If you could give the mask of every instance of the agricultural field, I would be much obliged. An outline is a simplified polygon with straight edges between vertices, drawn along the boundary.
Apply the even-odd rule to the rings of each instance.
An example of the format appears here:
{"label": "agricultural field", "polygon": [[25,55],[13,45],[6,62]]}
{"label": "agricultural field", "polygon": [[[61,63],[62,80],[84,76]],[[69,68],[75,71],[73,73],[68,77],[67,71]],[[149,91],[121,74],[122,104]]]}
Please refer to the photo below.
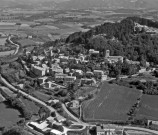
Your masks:
{"label": "agricultural field", "polygon": [[7,38],[0,38],[0,47],[1,45],[4,46],[5,45]]}
{"label": "agricultural field", "polygon": [[151,95],[143,95],[141,102],[139,111],[137,112],[137,116],[135,117],[140,118],[144,118],[144,117],[150,120],[158,120],[158,96],[156,95],[157,96]]}
{"label": "agricultural field", "polygon": [[127,114],[130,109],[137,101],[141,94],[141,92],[135,89],[127,88],[128,87],[119,86],[115,84],[110,84],[106,82],[106,83],[103,84],[100,91],[96,97],[95,98],[95,99],[88,101],[83,104],[83,116],[84,120],[93,120],[114,121],[125,121],[128,119],[128,115]]}
{"label": "agricultural field", "polygon": [[20,43],[22,47],[34,45],[36,45],[36,44],[33,40],[27,39],[22,39],[17,41],[19,42],[17,43]]}
{"label": "agricultural field", "polygon": [[5,127],[3,126],[7,127],[11,126],[17,122],[21,119],[20,116],[21,115],[19,111],[11,108],[10,109],[9,104],[8,106],[6,102],[3,103],[0,103],[0,109],[1,107],[0,112],[0,127]]}

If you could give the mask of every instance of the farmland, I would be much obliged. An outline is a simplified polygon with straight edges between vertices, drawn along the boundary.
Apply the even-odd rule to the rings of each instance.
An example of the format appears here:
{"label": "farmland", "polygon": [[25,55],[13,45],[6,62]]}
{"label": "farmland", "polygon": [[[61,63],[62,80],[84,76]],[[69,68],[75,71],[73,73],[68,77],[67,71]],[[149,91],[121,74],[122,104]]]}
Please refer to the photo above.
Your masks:
{"label": "farmland", "polygon": [[141,102],[141,105],[139,111],[137,113],[137,117],[140,118],[144,118],[144,117],[151,120],[158,120],[158,114],[157,116],[158,112],[158,96],[150,95],[143,95]]}
{"label": "farmland", "polygon": [[127,114],[130,109],[136,102],[138,98],[141,94],[142,93],[135,89],[132,89],[116,85],[117,84],[112,84],[104,83],[100,91],[94,100],[88,101],[84,103],[83,108],[83,116],[84,120],[88,121],[89,120],[93,120],[114,121],[125,121],[128,119],[128,115]]}

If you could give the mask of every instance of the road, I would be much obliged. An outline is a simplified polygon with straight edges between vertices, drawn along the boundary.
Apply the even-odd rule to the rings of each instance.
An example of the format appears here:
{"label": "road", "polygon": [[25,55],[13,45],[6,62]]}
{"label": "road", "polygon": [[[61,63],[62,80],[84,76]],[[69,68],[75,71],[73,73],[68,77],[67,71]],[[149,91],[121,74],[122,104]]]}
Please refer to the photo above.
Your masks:
{"label": "road", "polygon": [[[34,97],[18,89],[17,89],[5,80],[1,75],[0,73],[0,80],[4,85],[10,89],[15,92],[18,92],[27,97],[35,102],[39,103],[39,104],[43,105],[48,108],[51,112],[55,112],[57,117],[59,117],[65,119],[65,118],[58,113],[57,112],[55,109],[50,106],[46,106],[48,105],[44,102],[38,99],[37,99]],[[62,104],[63,109],[73,118],[74,118],[74,120],[78,121],[73,123],[76,125],[82,125],[83,127],[84,128],[80,129],[76,131],[80,131],[84,129],[85,129],[86,126],[90,126],[90,125],[91,124],[85,123],[83,122],[74,116],[69,112],[64,104]],[[121,128],[132,130],[138,130],[147,132],[156,134],[158,135],[158,131],[148,129],[144,128],[136,127],[126,126],[122,126],[123,127]],[[65,129],[68,131],[75,131],[72,129]],[[118,126],[118,127],[122,127],[120,126]],[[91,125],[92,126],[93,126],[95,125]]]}
{"label": "road", "polygon": [[157,134],[158,135],[158,131],[148,129],[144,128],[137,127],[123,126],[123,127],[126,131],[127,129],[130,130],[135,130],[148,132],[153,134]]}
{"label": "road", "polygon": [[66,113],[74,119],[77,123],[73,122],[76,124],[78,123],[79,124],[86,126],[90,126],[88,125],[90,124],[82,122],[81,120],[76,117],[70,112],[69,111],[66,107],[65,104],[62,104],[62,107]]}
{"label": "road", "polygon": [[9,40],[10,43],[16,46],[16,50],[15,50],[14,54],[15,56],[18,52],[20,47],[21,46],[12,42],[14,41],[11,41],[11,37],[13,36],[9,36],[8,40]]}
{"label": "road", "polygon": [[25,96],[31,100],[44,106],[50,110],[51,112],[55,112],[56,113],[56,117],[62,119],[66,119],[58,113],[55,109],[50,106],[49,106],[44,102],[26,93],[18,89],[17,89],[5,80],[1,75],[0,73],[0,81],[7,87],[12,90],[12,91],[21,93],[24,97]]}

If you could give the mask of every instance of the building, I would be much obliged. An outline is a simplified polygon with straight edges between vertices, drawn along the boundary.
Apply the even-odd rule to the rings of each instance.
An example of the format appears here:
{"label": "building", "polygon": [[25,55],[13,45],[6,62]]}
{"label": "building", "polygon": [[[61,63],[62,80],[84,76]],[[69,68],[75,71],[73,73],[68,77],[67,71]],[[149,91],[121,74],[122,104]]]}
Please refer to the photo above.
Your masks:
{"label": "building", "polygon": [[102,75],[102,79],[101,77],[102,81],[106,81],[107,79],[107,75]]}
{"label": "building", "polygon": [[115,63],[119,61],[123,63],[123,57],[121,56],[110,56],[110,51],[108,50],[106,50],[105,60],[106,60],[110,63]]}
{"label": "building", "polygon": [[64,80],[67,75],[68,74],[55,74],[55,81],[58,82],[63,82]]}
{"label": "building", "polygon": [[36,66],[33,64],[31,65],[31,69],[35,75],[40,76],[45,76],[46,72],[47,69],[42,67]]}
{"label": "building", "polygon": [[80,106],[80,104],[78,100],[75,100],[71,101],[71,105],[70,108],[79,108]]}
{"label": "building", "polygon": [[103,127],[99,126],[97,126],[97,135],[105,135],[105,129],[104,131]]}
{"label": "building", "polygon": [[76,80],[76,76],[66,76],[64,79],[64,83],[72,83]]}
{"label": "building", "polygon": [[50,131],[50,135],[63,135],[63,132],[60,131],[55,129],[53,129]]}
{"label": "building", "polygon": [[28,125],[35,130],[41,132],[43,132],[44,129],[48,127],[49,123],[48,125],[47,121],[45,121],[41,123],[34,122],[30,122]]}
{"label": "building", "polygon": [[98,75],[96,76],[100,75],[100,76],[104,75],[104,71],[100,70],[95,70],[93,71],[94,75]]}
{"label": "building", "polygon": [[45,83],[44,82],[44,86],[49,89],[57,86],[53,84],[55,83],[49,81]]}
{"label": "building", "polygon": [[92,83],[96,84],[96,80],[94,78],[90,79],[86,78],[81,78],[80,83],[80,85],[88,84],[92,84]]}
{"label": "building", "polygon": [[115,125],[109,126],[111,125],[103,125],[101,126],[97,126],[97,135],[123,135],[124,129],[113,126]]}
{"label": "building", "polygon": [[38,78],[38,83],[39,81],[40,85],[45,83],[45,81],[49,78],[47,77],[40,77],[42,78]]}
{"label": "building", "polygon": [[94,49],[90,49],[89,52],[89,54],[99,54],[99,51],[95,51]]}
{"label": "building", "polygon": [[50,68],[50,73],[52,73],[63,74],[63,69],[61,68]]}

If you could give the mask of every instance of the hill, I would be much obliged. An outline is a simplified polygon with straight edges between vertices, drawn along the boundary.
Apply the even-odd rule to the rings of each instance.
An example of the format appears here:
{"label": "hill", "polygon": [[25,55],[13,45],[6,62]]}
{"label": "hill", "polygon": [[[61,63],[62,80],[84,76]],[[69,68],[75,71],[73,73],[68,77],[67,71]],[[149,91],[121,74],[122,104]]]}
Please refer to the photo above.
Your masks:
{"label": "hill", "polygon": [[158,1],[156,0],[149,0],[151,1],[147,0],[69,0],[71,1],[67,1],[60,4],[60,6],[64,8],[65,9],[72,9],[70,8],[77,9],[85,9],[97,7],[110,8],[128,8],[126,9],[133,8],[158,8]]}
{"label": "hill", "polygon": [[[93,48],[100,51],[101,53],[105,55],[105,51],[108,49],[111,53],[111,55],[120,55],[134,61],[139,61],[146,60],[155,64],[158,64],[158,45],[157,47],[158,41],[158,37],[156,33],[155,34],[151,34],[144,29],[145,28],[149,29],[152,33],[153,30],[156,31],[158,30],[158,22],[157,22],[143,18],[135,17],[128,17],[120,22],[112,23],[105,23],[101,25],[94,28],[87,32],[77,32],[69,36],[66,40],[66,42],[70,42],[75,44],[76,45],[80,44],[84,44],[85,49],[89,49]],[[138,27],[136,31],[135,29],[135,23],[139,23],[142,28],[139,32],[140,27],[139,29]]]}

